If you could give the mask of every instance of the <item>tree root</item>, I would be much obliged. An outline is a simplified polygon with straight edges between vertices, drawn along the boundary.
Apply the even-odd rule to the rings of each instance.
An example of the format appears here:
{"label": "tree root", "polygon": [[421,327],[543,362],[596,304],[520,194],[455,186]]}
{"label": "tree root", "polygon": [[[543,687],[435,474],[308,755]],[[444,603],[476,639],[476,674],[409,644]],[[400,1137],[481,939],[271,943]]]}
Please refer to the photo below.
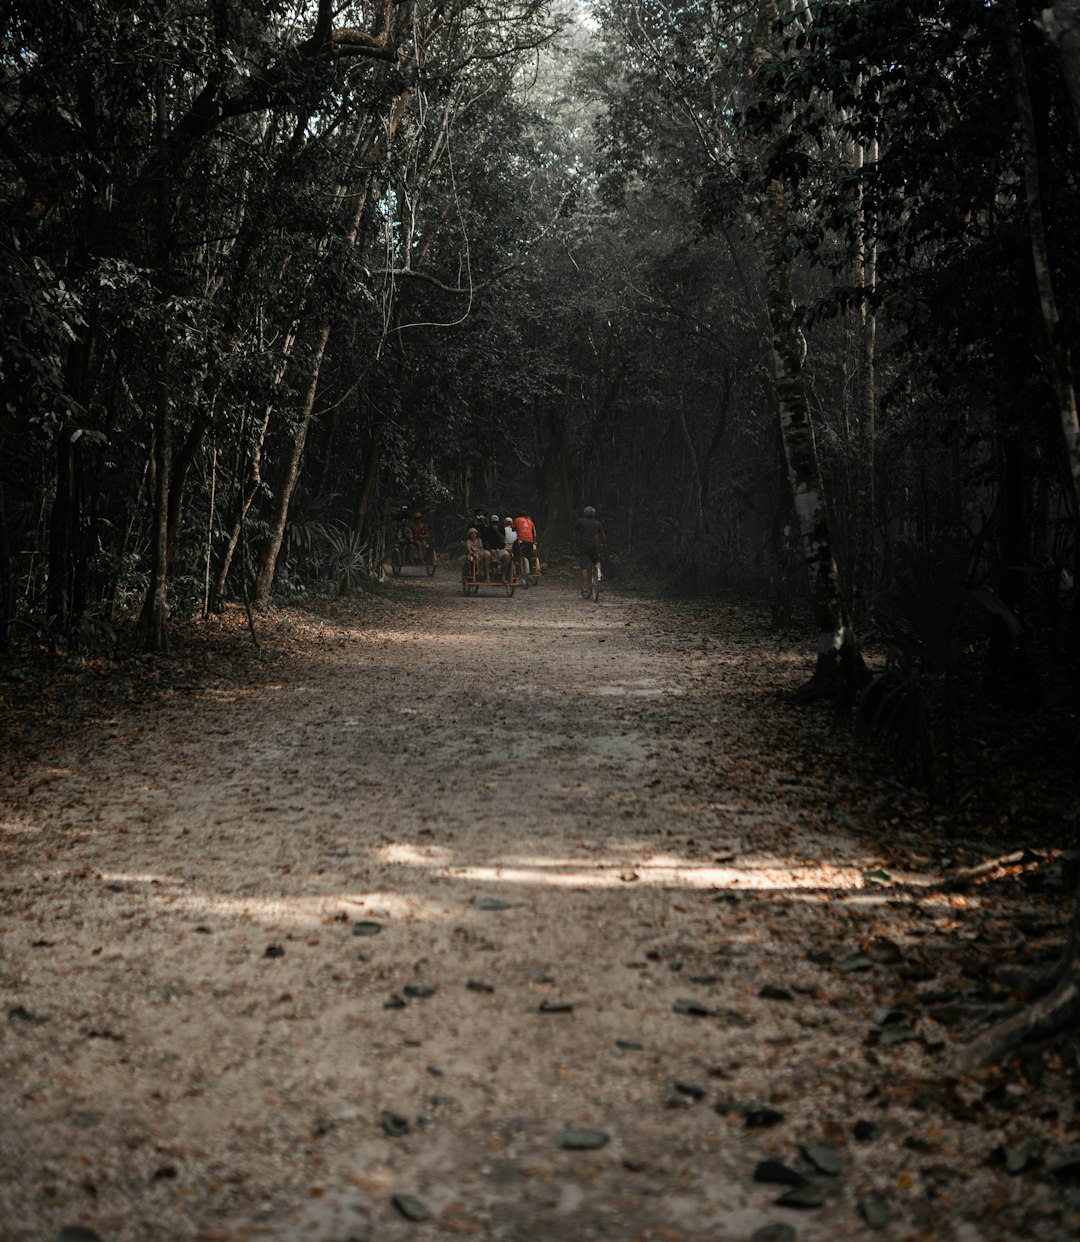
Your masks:
{"label": "tree root", "polygon": [[[1080,1029],[1080,894],[1078,894],[1068,942],[1060,959],[1049,971],[1009,972],[1027,994],[1038,997],[1002,1023],[988,1029],[967,1045],[961,1054],[960,1064],[963,1069],[970,1070],[999,1061],[1024,1045],[1047,1040],[1059,1035]],[[999,979],[1005,973],[1005,969],[995,973]]]}
{"label": "tree root", "polygon": [[1080,1025],[1080,962],[1074,962],[1071,970],[1066,972],[1056,988],[1042,999],[1026,1006],[1011,1018],[983,1033],[965,1048],[961,1057],[961,1067],[970,1070],[1002,1060],[1006,1055],[1029,1043],[1047,1040],[1058,1034],[1074,1030]]}

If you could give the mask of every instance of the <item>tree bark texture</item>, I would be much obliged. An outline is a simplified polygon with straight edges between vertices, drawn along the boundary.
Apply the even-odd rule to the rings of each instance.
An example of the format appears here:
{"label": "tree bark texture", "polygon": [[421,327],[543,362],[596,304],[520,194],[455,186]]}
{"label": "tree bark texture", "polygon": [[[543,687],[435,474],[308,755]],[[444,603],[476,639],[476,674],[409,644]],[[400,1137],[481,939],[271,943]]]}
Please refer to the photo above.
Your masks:
{"label": "tree bark texture", "polygon": [[1075,123],[1080,131],[1080,0],[1056,0],[1053,4],[1042,10],[1038,23],[1054,49],[1060,65],[1073,110]]}
{"label": "tree bark texture", "polygon": [[[1054,385],[1063,437],[1068,471],[1072,482],[1073,497],[1080,509],[1080,429],[1070,347],[1059,312],[1053,281],[1053,270],[1042,211],[1042,195],[1035,124],[1023,53],[1021,33],[1017,17],[1015,0],[1010,0],[1010,20],[1006,24],[1023,156],[1028,221],[1035,275],[1043,318],[1050,348]],[[1074,2],[1062,6],[1062,11],[1080,8],[1080,3]]]}
{"label": "tree bark texture", "polygon": [[[300,472],[307,433],[314,414],[321,365],[332,330],[332,324],[326,320],[319,329],[312,356],[310,377],[301,416],[295,433],[269,534],[259,553],[254,600],[256,605],[263,605],[270,599],[279,554],[284,538],[290,504]],[[377,163],[383,158],[411,104],[415,88],[409,84],[400,94],[383,133],[369,145],[364,161],[366,167],[362,182],[353,202],[351,222],[345,234],[345,242],[350,247],[355,246]]]}
{"label": "tree bark texture", "polygon": [[[784,257],[784,235],[788,216],[784,183],[772,173],[771,166],[779,136],[775,125],[764,130],[759,138],[759,161],[765,185],[761,208],[761,229],[766,265],[766,295],[774,380],[785,456],[810,586],[813,616],[817,632],[816,668],[812,677],[799,691],[799,698],[807,699],[833,693],[844,680],[843,662],[854,642],[845,613],[803,373],[805,341],[795,321],[788,260]],[[777,6],[774,0],[761,0],[755,37],[753,73],[772,58]],[[766,104],[774,102],[759,89],[759,98]]]}
{"label": "tree bark texture", "polygon": [[[1049,344],[1053,379],[1066,455],[1075,501],[1080,507],[1080,434],[1070,351],[1059,315],[1053,280],[1053,271],[1042,212],[1042,197],[1035,124],[1024,59],[1022,37],[1015,0],[1008,0],[1007,36],[1023,156],[1028,223],[1036,281]],[[1068,945],[1052,974],[1053,988],[1044,997],[1023,1008],[1016,1016],[984,1033],[964,1050],[961,1061],[969,1068],[998,1060],[1023,1044],[1045,1039],[1080,1025],[1080,888],[1078,884]],[[1071,0],[1060,9],[1076,18],[1078,5]]]}
{"label": "tree bark texture", "polygon": [[[172,183],[164,158],[159,160],[156,190],[156,255],[158,286],[162,297],[161,346],[157,364],[154,438],[155,442],[155,462],[153,530],[150,551],[150,579],[141,617],[146,651],[165,654],[168,649],[168,622],[167,589],[169,558],[169,518],[172,472],[172,417],[170,387],[168,378],[169,326],[165,321],[166,296],[171,284],[170,266],[172,247],[171,233],[173,200]],[[168,119],[164,64],[159,60],[155,76],[155,140],[159,157],[163,155],[167,139]]]}

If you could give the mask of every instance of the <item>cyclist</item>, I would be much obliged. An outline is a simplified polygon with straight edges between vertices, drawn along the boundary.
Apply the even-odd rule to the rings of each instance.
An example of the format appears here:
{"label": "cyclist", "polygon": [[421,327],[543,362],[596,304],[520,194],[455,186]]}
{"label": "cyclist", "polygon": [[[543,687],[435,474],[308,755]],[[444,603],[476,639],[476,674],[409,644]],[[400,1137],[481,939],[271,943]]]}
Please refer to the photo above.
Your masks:
{"label": "cyclist", "polygon": [[427,564],[427,545],[430,538],[430,533],[428,525],[420,512],[414,512],[411,519],[410,532],[411,539],[417,550],[421,564]]}
{"label": "cyclist", "polygon": [[396,509],[393,515],[393,541],[398,547],[399,554],[403,562],[407,560],[408,552],[412,542],[412,533],[409,515],[410,511],[408,507],[403,505]]}
{"label": "cyclist", "polygon": [[589,577],[591,565],[595,564],[599,565],[602,547],[606,547],[606,534],[602,524],[596,517],[596,511],[591,505],[583,510],[583,516],[577,519],[572,536],[572,543],[579,552],[582,597],[586,597],[590,594]]}
{"label": "cyclist", "polygon": [[524,572],[528,573],[531,565],[535,573],[539,576],[538,542],[535,525],[527,514],[513,519],[513,525],[518,537],[517,547],[524,565]]}

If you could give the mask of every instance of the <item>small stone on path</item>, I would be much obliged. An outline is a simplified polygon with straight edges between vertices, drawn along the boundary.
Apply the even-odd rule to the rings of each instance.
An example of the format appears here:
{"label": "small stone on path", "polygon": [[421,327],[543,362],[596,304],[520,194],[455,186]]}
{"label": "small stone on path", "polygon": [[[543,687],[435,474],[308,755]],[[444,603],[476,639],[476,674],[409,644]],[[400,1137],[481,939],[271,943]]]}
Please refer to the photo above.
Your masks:
{"label": "small stone on path", "polygon": [[764,1128],[773,1126],[785,1120],[785,1115],[778,1111],[767,1107],[749,1110],[745,1115],[745,1125],[749,1128]]}
{"label": "small stone on path", "polygon": [[869,1228],[877,1230],[886,1228],[890,1221],[891,1214],[888,1206],[881,1197],[871,1194],[858,1203],[858,1210],[860,1215]]}
{"label": "small stone on path", "polygon": [[379,935],[383,929],[382,924],[374,921],[360,921],[353,924],[352,932],[353,936],[371,937]]}
{"label": "small stone on path", "polygon": [[756,1229],[751,1238],[751,1242],[797,1242],[797,1234],[794,1228],[785,1224],[772,1224]]}
{"label": "small stone on path", "polygon": [[841,1171],[841,1162],[839,1154],[835,1149],[825,1144],[818,1143],[801,1146],[800,1150],[805,1159],[810,1163],[821,1173],[831,1176],[838,1176]]}
{"label": "small stone on path", "polygon": [[683,1016],[698,1017],[708,1017],[710,1012],[707,1007],[695,1000],[691,999],[681,999],[675,1001],[672,1007],[674,1012]]}
{"label": "small stone on path", "polygon": [[417,1198],[407,1195],[393,1195],[392,1200],[393,1205],[402,1216],[411,1221],[418,1222],[424,1221],[430,1218],[431,1212],[425,1203]]}
{"label": "small stone on path", "polygon": [[806,1183],[808,1179],[801,1173],[778,1161],[772,1160],[761,1161],[756,1167],[753,1178],[755,1182],[783,1185],[794,1187],[800,1186]]}
{"label": "small stone on path", "polygon": [[824,1205],[825,1197],[822,1191],[810,1183],[806,1183],[787,1192],[775,1201],[776,1205],[801,1209],[815,1209]]}
{"label": "small stone on path", "polygon": [[678,1093],[691,1099],[699,1101],[704,1099],[706,1095],[706,1091],[698,1085],[677,1080],[673,1080],[673,1084],[674,1090]]}
{"label": "small stone on path", "polygon": [[557,1146],[562,1149],[574,1151],[595,1150],[602,1148],[609,1142],[610,1136],[605,1132],[598,1130],[576,1127],[570,1127],[558,1134],[556,1138]]}
{"label": "small stone on path", "polygon": [[502,899],[493,897],[480,897],[475,903],[476,909],[486,911],[501,911],[511,909],[511,903]]}
{"label": "small stone on path", "polygon": [[759,998],[783,1001],[790,1001],[794,999],[792,993],[786,989],[772,985],[765,985],[758,993]]}

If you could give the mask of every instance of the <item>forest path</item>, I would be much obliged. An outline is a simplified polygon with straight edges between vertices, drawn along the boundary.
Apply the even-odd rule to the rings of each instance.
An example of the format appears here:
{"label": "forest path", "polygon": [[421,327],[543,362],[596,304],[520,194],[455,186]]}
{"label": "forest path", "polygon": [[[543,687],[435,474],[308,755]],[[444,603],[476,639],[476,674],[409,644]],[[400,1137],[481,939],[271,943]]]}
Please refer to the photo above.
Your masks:
{"label": "forest path", "polygon": [[[107,1242],[240,1239],[390,1242],[435,1233],[522,1242],[747,1240],[766,1225],[794,1225],[802,1242],[864,1236],[866,1212],[892,1215],[889,1236],[979,1239],[980,1203],[998,1195],[997,1213],[1026,1200],[985,1162],[1002,1137],[914,1098],[937,1079],[947,1035],[932,1022],[881,1048],[874,1007],[910,1004],[914,985],[940,975],[962,919],[982,916],[977,899],[937,896],[899,901],[880,884],[905,878],[855,826],[887,811],[830,750],[825,723],[778,697],[806,660],[745,609],[669,604],[610,591],[599,606],[582,601],[569,574],[527,592],[464,598],[448,572],[394,582],[390,609],[325,627],[288,613],[263,623],[288,651],[250,664],[248,685],[192,683],[181,664],[149,702],[86,717],[18,776],[5,817],[0,971],[6,1014],[0,1079],[0,1234],[13,1242],[51,1242],[62,1225],[84,1224]],[[787,1187],[752,1180],[767,1158],[801,1169],[820,1207],[776,1206]],[[964,1195],[942,1200],[940,1167],[963,1159]]]}

